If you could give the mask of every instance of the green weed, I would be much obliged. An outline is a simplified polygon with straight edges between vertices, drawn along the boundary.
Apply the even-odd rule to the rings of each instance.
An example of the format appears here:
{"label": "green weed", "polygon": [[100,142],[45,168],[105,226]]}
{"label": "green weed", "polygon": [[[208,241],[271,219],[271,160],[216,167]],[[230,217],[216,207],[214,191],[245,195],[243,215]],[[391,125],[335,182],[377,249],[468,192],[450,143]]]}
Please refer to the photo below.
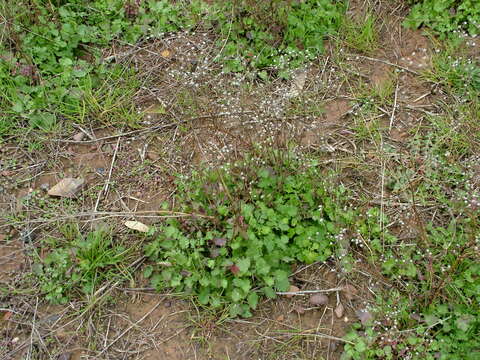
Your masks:
{"label": "green weed", "polygon": [[222,2],[214,16],[214,20],[218,23],[216,27],[221,36],[219,40],[223,47],[223,57],[220,61],[225,62],[225,70],[234,72],[243,71],[249,68],[259,70],[258,75],[262,78],[266,79],[270,73],[275,73],[282,77],[288,77],[288,69],[294,69],[306,61],[311,60],[323,51],[323,39],[327,36],[335,33],[341,23],[345,5],[341,2],[333,2],[329,0],[311,0],[296,2],[277,0],[259,3],[249,0],[232,2]]}
{"label": "green weed", "polygon": [[[415,204],[409,216],[414,218],[414,235],[410,238],[402,238],[382,226],[390,222],[380,208],[370,207],[365,215],[360,214],[354,227],[358,233],[351,241],[362,250],[371,263],[381,268],[382,274],[389,280],[389,288],[377,292],[377,303],[368,309],[378,319],[363,325],[357,324],[345,338],[355,344],[345,344],[343,359],[395,359],[407,356],[413,359],[476,359],[480,351],[478,336],[480,329],[479,315],[480,260],[478,249],[480,238],[478,219],[479,215],[478,202],[479,194],[471,180],[475,176],[471,166],[475,161],[476,141],[464,135],[462,119],[446,116],[429,117],[430,122],[413,136],[407,145],[412,162],[407,159],[393,171],[387,173],[387,189],[393,194],[400,196],[407,201]],[[436,210],[433,217],[428,221],[420,215],[417,206],[425,207],[433,204]],[[397,219],[397,223],[404,229],[413,227]],[[457,354],[469,354],[462,357]]]}
{"label": "green weed", "polygon": [[360,335],[361,326],[357,324],[345,338],[355,344],[346,344],[342,359],[374,359],[379,358],[394,359],[408,355],[412,359],[476,359],[480,353],[478,338],[480,329],[478,288],[480,284],[480,262],[474,246],[479,241],[478,224],[466,220],[461,223],[452,222],[448,228],[427,226],[425,239],[428,244],[418,244],[421,248],[415,250],[407,246],[399,247],[396,253],[382,251],[384,273],[398,283],[400,290],[390,290],[379,298],[376,310],[378,318],[383,319],[366,325],[366,330]]}
{"label": "green weed", "polygon": [[158,238],[146,246],[145,253],[153,262],[161,265],[151,265],[144,271],[157,289],[172,288],[198,296],[199,303],[217,308],[228,304],[231,316],[250,316],[262,295],[273,299],[278,291],[287,291],[290,285],[289,278],[292,264],[324,261],[332,255],[337,236],[342,236],[341,232],[349,213],[340,208],[342,190],[319,180],[320,174],[315,166],[304,166],[297,160],[268,159],[262,157],[248,159],[223,170],[200,172],[192,181],[180,183],[179,199],[187,211],[202,215],[184,220],[170,220],[160,228]]}
{"label": "green weed", "polygon": [[432,69],[424,74],[428,79],[442,85],[448,91],[454,95],[463,97],[463,100],[466,101],[476,97],[480,91],[480,65],[478,61],[460,57],[453,55],[454,51],[460,50],[455,47],[434,56],[432,60]]}
{"label": "green weed", "polygon": [[418,28],[421,26],[425,26],[433,30],[438,33],[443,37],[447,37],[459,35],[466,33],[474,36],[480,33],[480,3],[475,0],[419,0],[413,7],[408,17],[404,23],[407,27],[414,28]]}
{"label": "green weed", "polygon": [[366,54],[370,54],[379,48],[379,36],[376,24],[378,19],[371,13],[366,13],[361,20],[347,19],[342,26],[341,33],[345,40],[348,46]]}
{"label": "green weed", "polygon": [[[118,277],[121,272],[117,267],[121,265],[127,252],[122,246],[114,245],[111,234],[106,230],[99,230],[88,233],[85,237],[78,235],[71,245],[65,244],[56,247],[43,259],[34,264],[34,273],[40,284],[40,289],[48,301],[63,304],[70,300],[78,291],[88,294],[92,294],[98,286],[107,280]],[[70,238],[78,232],[70,227],[63,228]]]}
{"label": "green weed", "polygon": [[[2,36],[6,39],[0,45],[0,84],[6,95],[0,102],[3,120],[0,129],[0,136],[12,131],[16,127],[28,127],[45,131],[52,131],[58,122],[65,117],[85,119],[85,102],[92,104],[92,116],[98,114],[94,111],[100,106],[100,115],[111,114],[112,119],[120,115],[132,118],[132,112],[129,106],[121,108],[119,101],[120,91],[115,88],[116,82],[108,83],[109,77],[116,76],[108,65],[102,62],[100,49],[116,41],[124,44],[135,43],[142,35],[161,36],[167,32],[178,30],[183,24],[180,18],[180,7],[166,0],[143,2],[126,2],[122,0],[96,0],[86,5],[82,0],[51,2],[22,2],[9,5],[6,12]],[[106,81],[108,89],[104,93],[99,90]],[[99,97],[102,104],[91,103]],[[129,125],[135,124],[135,120],[128,120]],[[130,95],[128,91],[122,97]]]}

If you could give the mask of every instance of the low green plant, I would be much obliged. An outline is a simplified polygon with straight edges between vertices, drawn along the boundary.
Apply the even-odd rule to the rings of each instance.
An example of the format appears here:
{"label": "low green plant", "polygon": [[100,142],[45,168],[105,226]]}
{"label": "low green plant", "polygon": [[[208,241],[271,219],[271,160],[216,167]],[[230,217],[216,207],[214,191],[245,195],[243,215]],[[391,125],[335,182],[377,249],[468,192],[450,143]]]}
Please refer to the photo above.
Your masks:
{"label": "low green plant", "polygon": [[454,53],[459,51],[458,47],[452,47],[432,57],[432,68],[425,73],[426,78],[444,87],[447,91],[456,96],[461,96],[464,101],[476,98],[480,92],[480,63],[474,59],[473,60],[457,56]]}
{"label": "low green plant", "polygon": [[106,280],[117,276],[120,272],[117,268],[125,258],[126,250],[121,246],[114,245],[111,234],[106,230],[99,230],[88,233],[85,237],[78,235],[71,246],[66,245],[54,248],[45,258],[34,265],[34,273],[39,282],[41,291],[45,294],[45,298],[50,302],[64,304],[78,291],[88,294],[93,293],[96,288]]}
{"label": "low green plant", "polygon": [[[51,132],[64,116],[85,118],[82,108],[85,88],[99,89],[97,88],[111,77],[111,67],[101,60],[101,49],[115,41],[125,44],[136,43],[142,35],[159,36],[165,33],[177,30],[183,25],[187,26],[188,21],[180,16],[181,7],[166,0],[140,2],[117,0],[97,0],[86,3],[81,0],[46,2],[31,1],[15,3],[4,8],[5,25],[2,29],[2,37],[8,39],[0,44],[0,83],[5,95],[0,101],[2,120],[0,127],[0,136],[18,127],[28,127]],[[100,94],[95,90],[95,96],[105,97],[111,94]]]}
{"label": "low green plant", "polygon": [[413,6],[409,15],[404,23],[407,27],[414,28],[418,28],[421,26],[426,26],[434,31],[444,37],[454,36],[455,34],[460,35],[464,33],[474,36],[480,34],[480,3],[475,0],[420,0]]}
{"label": "low green plant", "polygon": [[222,35],[218,43],[223,49],[225,71],[239,72],[249,68],[258,70],[258,75],[262,78],[267,78],[269,73],[275,73],[282,77],[288,77],[288,70],[297,68],[306,61],[313,59],[322,52],[324,38],[336,32],[341,23],[346,6],[343,1],[319,0],[293,1],[275,0],[264,2],[255,2],[251,0],[242,0],[231,2],[223,2],[217,5],[218,9],[212,19],[216,24],[216,29]]}
{"label": "low green plant", "polygon": [[376,24],[377,20],[373,13],[366,13],[360,20],[356,19],[347,19],[342,26],[341,34],[344,38],[347,45],[359,51],[370,54],[379,48],[379,36]]}
{"label": "low green plant", "polygon": [[250,158],[227,168],[200,172],[188,183],[181,181],[178,198],[181,204],[185,204],[185,210],[199,215],[190,218],[170,220],[160,227],[158,238],[146,246],[145,253],[153,263],[145,269],[145,276],[151,278],[152,284],[158,289],[171,288],[198,296],[199,303],[215,307],[229,306],[231,315],[250,316],[262,295],[273,299],[278,291],[289,290],[292,267],[298,263],[309,263],[327,260],[333,253],[337,238],[352,214],[341,209],[343,189],[322,180],[319,170],[311,164],[302,164],[299,160]]}
{"label": "low green plant", "polygon": [[480,345],[478,338],[480,331],[480,291],[480,259],[478,255],[478,245],[480,241],[480,235],[477,220],[478,210],[459,221],[452,221],[448,227],[426,225],[423,234],[416,239],[416,247],[412,248],[379,226],[377,209],[372,208],[365,219],[361,219],[357,227],[370,252],[370,260],[377,264],[380,260],[383,274],[390,281],[391,289],[377,292],[377,304],[369,309],[379,321],[370,322],[364,325],[355,324],[345,338],[346,342],[342,359],[395,359],[407,356],[412,359],[476,359],[480,353]]}
{"label": "low green plant", "polygon": [[[408,145],[412,156],[417,160],[418,172],[407,167],[407,179],[399,188],[387,188],[400,194],[404,193],[416,204],[435,204],[439,220],[427,222],[419,214],[415,204],[410,215],[414,220],[414,233],[412,237],[400,238],[383,225],[391,223],[379,207],[370,207],[365,215],[359,214],[353,227],[358,233],[350,240],[382,273],[389,285],[387,289],[377,291],[376,303],[369,310],[377,320],[364,325],[356,324],[345,338],[349,343],[345,344],[343,359],[395,359],[407,357],[414,359],[475,359],[479,356],[480,308],[480,258],[478,254],[480,236],[478,220],[480,213],[477,205],[478,193],[467,184],[473,175],[468,164],[460,165],[461,159],[473,155],[467,140],[456,137],[463,132],[443,123],[437,117],[428,128],[428,132],[413,137]],[[401,228],[410,229],[412,224],[401,224]]]}
{"label": "low green plant", "polygon": [[[265,79],[271,70],[286,78],[288,69],[296,68],[305,61],[312,59],[322,51],[324,37],[336,31],[341,21],[345,6],[342,2],[327,0],[312,0],[297,2],[278,0],[260,3],[247,0],[209,5],[201,1],[175,2],[164,0],[134,1],[114,0],[97,0],[86,3],[82,0],[45,2],[41,1],[20,2],[10,5],[2,4],[3,21],[1,37],[8,39],[0,44],[0,85],[4,91],[0,104],[1,117],[0,136],[26,128],[49,132],[60,128],[66,119],[73,119],[78,122],[93,119],[97,121],[99,113],[106,124],[110,124],[110,119],[127,118],[124,125],[133,126],[137,124],[135,112],[112,92],[119,91],[116,80],[117,74],[126,70],[119,66],[111,66],[102,59],[102,49],[116,43],[121,45],[134,44],[142,37],[161,37],[164,33],[200,26],[206,21],[216,28],[220,35],[219,44],[225,71],[240,71],[250,68],[259,70],[258,74]],[[134,87],[134,81],[127,87],[125,98]],[[107,100],[102,104],[94,103],[97,98]]]}
{"label": "low green plant", "polygon": [[474,174],[471,162],[466,160],[475,155],[478,148],[478,124],[465,111],[461,113],[439,116],[427,116],[425,126],[417,131],[407,145],[410,152],[415,159],[402,166],[398,166],[389,173],[386,185],[388,190],[403,197],[413,198],[418,202],[425,205],[434,203],[445,212],[460,213],[464,210],[460,200],[472,196],[472,190],[468,185]]}

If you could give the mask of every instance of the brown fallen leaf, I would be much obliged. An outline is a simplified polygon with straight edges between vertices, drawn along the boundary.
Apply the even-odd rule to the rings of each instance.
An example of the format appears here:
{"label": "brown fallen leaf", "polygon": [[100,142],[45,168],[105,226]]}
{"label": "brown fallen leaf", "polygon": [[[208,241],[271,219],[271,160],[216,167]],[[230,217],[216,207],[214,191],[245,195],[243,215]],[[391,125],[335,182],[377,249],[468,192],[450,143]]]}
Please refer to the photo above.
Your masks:
{"label": "brown fallen leaf", "polygon": [[[293,293],[294,292],[298,292],[300,290],[297,286],[293,285],[291,285],[288,291],[289,292]],[[291,298],[295,295],[293,294],[289,294],[285,296],[288,298]]]}
{"label": "brown fallen leaf", "polygon": [[140,232],[144,232],[144,233],[148,232],[150,228],[146,225],[140,222],[136,221],[127,221],[123,224],[127,227],[133,230],[139,231]]}
{"label": "brown fallen leaf", "polygon": [[344,312],[344,307],[342,303],[339,303],[336,307],[334,311],[335,315],[338,317],[336,318],[341,318],[343,316]]}
{"label": "brown fallen leaf", "polygon": [[10,319],[13,314],[11,311],[8,311],[4,312],[2,319],[5,321],[8,321]]}
{"label": "brown fallen leaf", "polygon": [[309,300],[310,304],[317,306],[320,305],[326,305],[328,302],[328,298],[326,295],[322,294],[315,294],[311,296]]}
{"label": "brown fallen leaf", "polygon": [[292,98],[298,96],[304,88],[307,75],[307,72],[304,70],[300,70],[296,72],[295,76],[291,85],[290,92],[289,90],[288,97]]}
{"label": "brown fallen leaf", "polygon": [[51,188],[48,192],[49,196],[54,196],[70,198],[74,198],[76,194],[80,191],[84,184],[85,180],[81,178],[65,178]]}

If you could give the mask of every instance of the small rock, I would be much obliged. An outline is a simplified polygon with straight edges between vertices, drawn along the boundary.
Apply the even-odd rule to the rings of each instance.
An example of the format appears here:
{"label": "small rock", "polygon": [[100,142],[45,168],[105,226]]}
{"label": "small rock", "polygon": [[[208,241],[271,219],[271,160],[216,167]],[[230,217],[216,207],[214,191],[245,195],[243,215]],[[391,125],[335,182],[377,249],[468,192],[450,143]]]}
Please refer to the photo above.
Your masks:
{"label": "small rock", "polygon": [[329,351],[331,352],[335,352],[336,348],[337,350],[338,345],[339,345],[337,341],[333,340],[333,342],[332,340],[329,346]]}
{"label": "small rock", "polygon": [[321,305],[326,305],[328,302],[328,298],[326,295],[322,294],[315,294],[310,297],[309,301],[311,304],[316,306]]}
{"label": "small rock", "polygon": [[40,190],[41,190],[45,192],[47,192],[49,190],[50,186],[50,184],[48,183],[43,183],[39,186]]}
{"label": "small rock", "polygon": [[226,245],[227,241],[227,239],[225,238],[214,238],[213,241],[216,246],[222,247]]}
{"label": "small rock", "polygon": [[365,325],[369,323],[373,318],[372,314],[369,311],[365,310],[357,310],[356,313],[357,316],[363,325]]}
{"label": "small rock", "polygon": [[29,229],[26,229],[20,232],[20,240],[24,242],[25,243],[31,243],[35,239],[35,235],[33,231]]}
{"label": "small rock", "polygon": [[48,193],[50,196],[54,196],[70,198],[74,198],[76,194],[83,186],[85,182],[83,178],[64,178],[58,183],[49,190]]}
{"label": "small rock", "polygon": [[[288,291],[289,292],[298,292],[300,290],[297,286],[293,285],[291,285]],[[291,298],[295,295],[291,294],[286,295],[287,298]]]}
{"label": "small rock", "polygon": [[103,176],[106,174],[106,169],[103,167],[99,167],[94,170],[100,175]]}
{"label": "small rock", "polygon": [[83,140],[83,139],[85,136],[86,135],[82,132],[80,132],[78,133],[73,136],[73,140],[75,141],[79,141]]}
{"label": "small rock", "polygon": [[334,311],[335,315],[338,317],[336,318],[341,318],[343,316],[344,312],[344,307],[342,303],[339,303],[336,307]]}
{"label": "small rock", "polygon": [[219,256],[220,254],[220,252],[218,248],[213,248],[215,249],[211,249],[210,252],[210,256],[211,258],[215,258]]}
{"label": "small rock", "polygon": [[160,158],[159,154],[155,153],[156,152],[148,151],[146,155],[147,159],[151,160],[152,161],[158,161]]}

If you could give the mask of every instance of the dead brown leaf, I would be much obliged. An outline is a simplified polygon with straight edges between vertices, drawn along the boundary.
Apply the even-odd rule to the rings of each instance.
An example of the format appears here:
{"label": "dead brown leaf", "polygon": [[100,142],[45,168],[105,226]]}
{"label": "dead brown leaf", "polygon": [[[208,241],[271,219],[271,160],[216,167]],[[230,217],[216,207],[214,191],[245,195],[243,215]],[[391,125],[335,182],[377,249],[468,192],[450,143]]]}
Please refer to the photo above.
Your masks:
{"label": "dead brown leaf", "polygon": [[[288,291],[289,292],[298,292],[300,290],[297,286],[293,285],[291,285]],[[287,298],[291,298],[295,295],[291,294],[286,295]]]}
{"label": "dead brown leaf", "polygon": [[4,321],[8,321],[11,317],[14,314],[10,311],[5,311],[2,318]]}
{"label": "dead brown leaf", "polygon": [[74,198],[76,194],[80,191],[83,186],[85,182],[83,178],[65,178],[51,188],[48,192],[49,196],[54,196],[70,198]]}
{"label": "dead brown leaf", "polygon": [[140,222],[136,221],[127,221],[123,224],[127,227],[133,230],[139,231],[140,232],[144,232],[144,233],[148,232],[150,228],[146,225]]}
{"label": "dead brown leaf", "polygon": [[338,303],[338,304],[335,309],[334,312],[337,317],[337,318],[341,318],[343,316],[344,312],[344,307],[342,303]]}

